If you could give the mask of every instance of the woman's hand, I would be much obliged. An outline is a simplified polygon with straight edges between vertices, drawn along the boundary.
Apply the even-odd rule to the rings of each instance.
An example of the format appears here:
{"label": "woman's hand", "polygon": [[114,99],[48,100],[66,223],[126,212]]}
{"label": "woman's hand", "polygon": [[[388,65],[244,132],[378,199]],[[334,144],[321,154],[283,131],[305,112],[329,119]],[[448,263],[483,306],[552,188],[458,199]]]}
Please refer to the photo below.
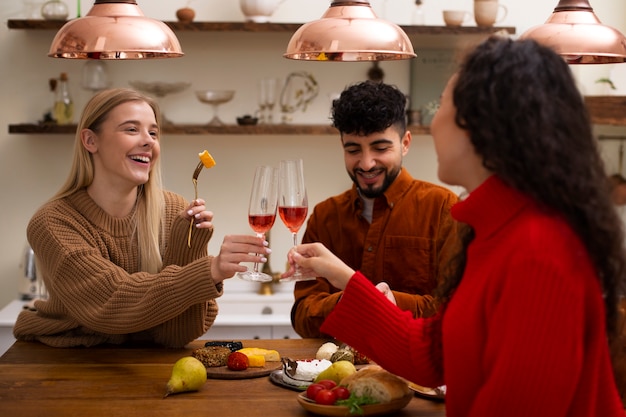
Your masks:
{"label": "woman's hand", "polygon": [[376,285],[377,289],[390,301],[395,305],[397,305],[397,303],[394,295],[388,284],[385,282],[381,282]]}
{"label": "woman's hand", "polygon": [[246,266],[239,264],[243,262],[257,262],[262,263],[267,262],[266,256],[272,251],[267,247],[268,242],[261,238],[251,235],[228,235],[225,236],[218,255],[212,259],[211,268],[211,276],[216,284],[226,279],[231,277],[238,272],[243,272],[247,270]]}
{"label": "woman's hand", "polygon": [[187,209],[183,212],[183,216],[187,221],[191,221],[192,217],[194,219],[194,223],[196,228],[202,228],[209,229],[213,227],[212,221],[214,216],[213,212],[206,210],[205,203],[204,199],[197,199],[192,201]]}
{"label": "woman's hand", "polygon": [[309,244],[301,244],[291,250],[288,255],[290,269],[281,276],[285,278],[290,277],[295,271],[294,264],[298,264],[303,275],[324,277],[335,287],[343,290],[355,271],[338,258],[321,243],[313,243]]}

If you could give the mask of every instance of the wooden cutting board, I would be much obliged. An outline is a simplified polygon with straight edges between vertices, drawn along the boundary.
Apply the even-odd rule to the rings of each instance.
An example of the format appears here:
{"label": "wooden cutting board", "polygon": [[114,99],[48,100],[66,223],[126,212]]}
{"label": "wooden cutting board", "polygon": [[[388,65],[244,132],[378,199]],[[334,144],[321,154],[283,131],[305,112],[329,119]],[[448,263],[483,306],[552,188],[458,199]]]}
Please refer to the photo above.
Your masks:
{"label": "wooden cutting board", "polygon": [[266,362],[265,367],[251,367],[242,371],[235,371],[231,370],[226,366],[207,368],[207,377],[214,379],[246,379],[267,376],[275,370],[282,368],[282,362]]}

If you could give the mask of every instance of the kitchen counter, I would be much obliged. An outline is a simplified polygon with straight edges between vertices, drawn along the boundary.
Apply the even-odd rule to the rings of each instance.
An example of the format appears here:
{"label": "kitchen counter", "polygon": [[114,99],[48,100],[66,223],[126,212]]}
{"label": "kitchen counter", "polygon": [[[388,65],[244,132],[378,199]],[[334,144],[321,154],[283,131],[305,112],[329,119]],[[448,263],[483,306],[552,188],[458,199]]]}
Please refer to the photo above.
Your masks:
{"label": "kitchen counter", "polygon": [[[190,355],[192,350],[205,344],[199,340],[182,349],[168,349],[148,347],[133,347],[51,348],[39,343],[16,342],[0,359],[0,414],[8,416],[34,417],[44,415],[48,417],[87,416],[92,417],[107,416],[144,417],[207,415],[225,417],[288,417],[310,416],[297,402],[297,392],[275,385],[266,377],[247,379],[209,379],[199,391],[179,394],[163,398],[166,383],[170,377],[173,365],[179,358]],[[244,346],[276,349],[282,356],[294,359],[311,359],[324,341],[320,339],[294,339],[290,340],[243,340]],[[400,417],[445,417],[445,404],[414,397],[406,408],[392,415]]]}

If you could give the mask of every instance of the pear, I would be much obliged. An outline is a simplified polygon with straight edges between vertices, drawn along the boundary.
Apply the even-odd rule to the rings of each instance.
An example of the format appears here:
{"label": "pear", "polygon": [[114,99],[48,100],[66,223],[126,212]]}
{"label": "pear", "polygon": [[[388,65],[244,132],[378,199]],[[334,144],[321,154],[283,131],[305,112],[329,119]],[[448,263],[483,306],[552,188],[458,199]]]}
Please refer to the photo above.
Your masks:
{"label": "pear", "polygon": [[322,372],[315,378],[315,383],[323,380],[332,380],[339,384],[342,379],[356,372],[356,368],[352,362],[344,360],[340,360],[335,362]]}
{"label": "pear", "polygon": [[168,395],[191,391],[198,391],[207,380],[207,372],[205,367],[201,361],[191,356],[180,358],[173,366],[171,377],[166,386],[166,393],[164,397],[167,397]]}

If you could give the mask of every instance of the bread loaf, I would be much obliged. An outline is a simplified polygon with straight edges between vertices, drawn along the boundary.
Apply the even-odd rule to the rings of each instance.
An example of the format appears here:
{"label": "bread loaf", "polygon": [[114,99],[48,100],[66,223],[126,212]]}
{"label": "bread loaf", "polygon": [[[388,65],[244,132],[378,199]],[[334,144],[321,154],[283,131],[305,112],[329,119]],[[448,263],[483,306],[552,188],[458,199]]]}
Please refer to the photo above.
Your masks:
{"label": "bread loaf", "polygon": [[215,367],[226,366],[227,364],[228,357],[232,351],[228,347],[222,346],[205,346],[207,347],[198,348],[192,351],[192,356],[202,362],[206,368]]}
{"label": "bread loaf", "polygon": [[376,365],[372,365],[361,369],[341,381],[341,385],[345,385],[353,395],[369,397],[380,403],[384,403],[401,398],[409,394],[410,392],[407,382]]}

